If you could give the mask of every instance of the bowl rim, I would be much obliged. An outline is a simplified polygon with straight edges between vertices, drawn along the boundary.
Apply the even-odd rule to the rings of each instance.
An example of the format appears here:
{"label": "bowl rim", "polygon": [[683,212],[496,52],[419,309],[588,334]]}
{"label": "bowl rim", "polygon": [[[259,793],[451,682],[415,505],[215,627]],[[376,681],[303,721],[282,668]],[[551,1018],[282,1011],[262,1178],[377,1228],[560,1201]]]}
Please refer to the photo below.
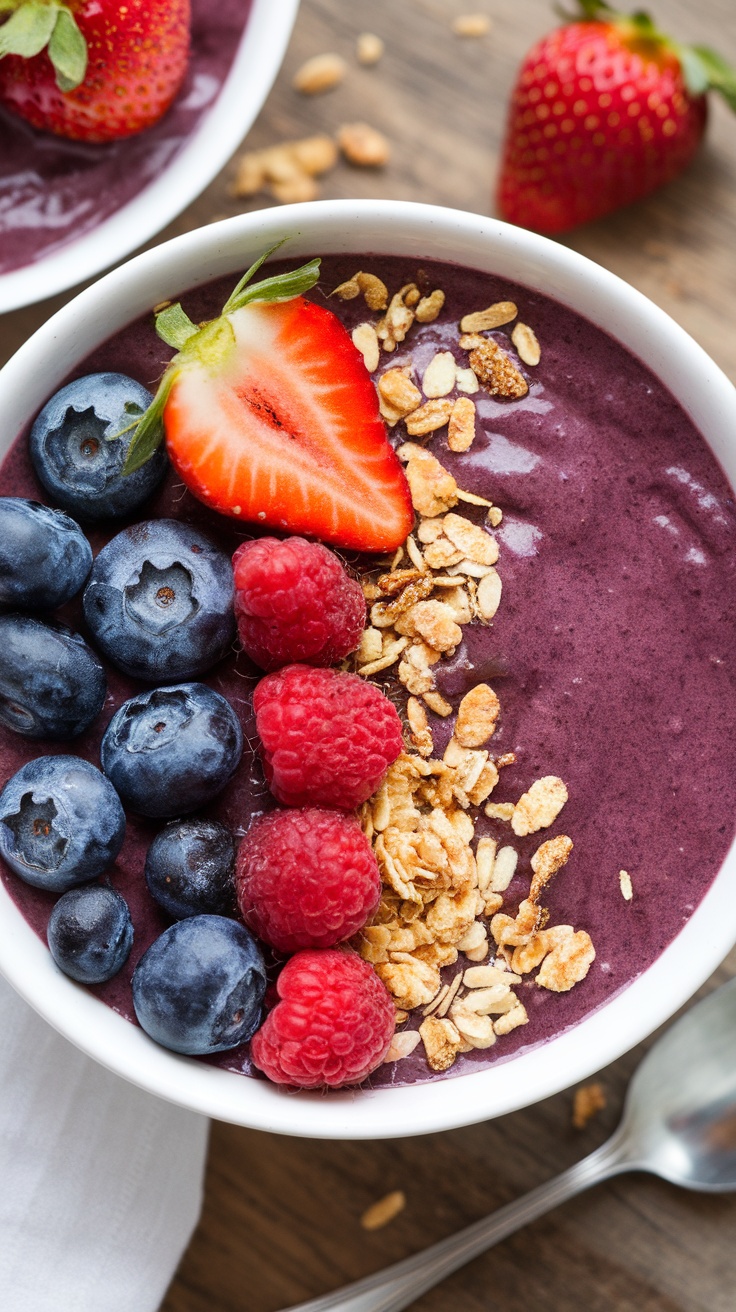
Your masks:
{"label": "bowl rim", "polygon": [[[366,252],[444,259],[504,275],[553,297],[600,325],[636,354],[665,382],[702,432],[733,486],[736,482],[736,389],[696,342],[662,310],[616,276],[563,245],[484,216],[404,201],[323,201],[246,214],[189,232],[138,256],[85,289],[34,334],[0,372],[0,412],[5,415],[9,446],[36,409],[93,347],[154,304],[228,273],[238,273],[267,246],[287,235],[289,256]],[[674,940],[649,967],[568,1031],[479,1071],[416,1085],[317,1094],[292,1092],[160,1049],[140,1030],[60,972],[0,881],[0,971],[37,1012],[84,1052],[141,1088],[214,1118],[276,1133],[334,1139],[385,1138],[442,1131],[494,1117],[532,1104],[586,1078],[644,1039],[685,1003],[715,969],[736,940],[736,839],[711,887]]]}
{"label": "bowl rim", "polygon": [[83,282],[121,260],[156,235],[198,197],[228,161],[256,119],[281,68],[301,0],[252,0],[232,65],[211,107],[205,111],[191,134],[161,174],[97,226],[42,258],[0,275],[0,315],[47,298]]}

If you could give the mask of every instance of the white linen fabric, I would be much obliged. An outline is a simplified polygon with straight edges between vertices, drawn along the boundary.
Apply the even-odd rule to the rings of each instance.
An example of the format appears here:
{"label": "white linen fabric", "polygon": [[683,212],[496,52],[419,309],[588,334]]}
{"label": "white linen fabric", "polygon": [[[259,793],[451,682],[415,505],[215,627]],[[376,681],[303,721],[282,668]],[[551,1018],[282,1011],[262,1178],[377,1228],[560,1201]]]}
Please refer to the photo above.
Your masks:
{"label": "white linen fabric", "polygon": [[51,1029],[0,977],[0,1306],[3,1312],[156,1312],[199,1217],[209,1121],[204,1117],[174,1106],[141,1091],[99,1066]]}

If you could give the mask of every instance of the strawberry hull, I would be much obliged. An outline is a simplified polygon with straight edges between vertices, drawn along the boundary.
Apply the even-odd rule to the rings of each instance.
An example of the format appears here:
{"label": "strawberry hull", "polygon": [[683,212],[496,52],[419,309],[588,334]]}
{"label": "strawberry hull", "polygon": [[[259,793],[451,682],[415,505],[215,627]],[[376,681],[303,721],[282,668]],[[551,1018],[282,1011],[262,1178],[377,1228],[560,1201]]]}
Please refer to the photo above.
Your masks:
{"label": "strawberry hull", "polygon": [[[503,710],[492,743],[494,753],[515,752],[517,763],[504,769],[492,801],[514,803],[531,780],[552,772],[564,778],[570,797],[561,818],[576,847],[568,864],[545,894],[552,923],[583,925],[598,951],[588,977],[568,993],[555,995],[529,981],[518,988],[531,1019],[491,1049],[460,1055],[450,1074],[461,1076],[553,1038],[608,1001],[655,961],[691,916],[712,883],[733,837],[736,802],[736,686],[734,682],[736,535],[733,494],[703,439],[663,385],[624,348],[579,316],[532,290],[462,268],[421,261],[431,287],[442,287],[448,296],[442,316],[381,360],[381,371],[413,360],[417,380],[437,351],[451,351],[465,367],[468,357],[458,350],[458,320],[470,311],[513,298],[522,321],[533,326],[543,349],[526,397],[512,403],[476,392],[477,424],[473,447],[463,454],[448,450],[445,430],[427,443],[464,489],[491,499],[505,514],[496,532],[504,595],[492,625],[467,625],[455,656],[441,663],[437,686],[452,703],[483,679],[495,686]],[[157,826],[131,814],[122,853],[108,877],[131,905],[136,935],[130,960],[119,976],[92,992],[131,1019],[130,974],[146,947],[169,923],[149,898],[142,875],[145,853]],[[118,369],[150,385],[167,356],[148,319],[132,325],[104,344],[77,372]],[[205,529],[229,552],[254,533],[252,528],[215,514],[187,493],[174,473],[141,517],[171,516]],[[241,770],[207,812],[242,836],[252,818],[274,807],[257,758],[246,753]],[[247,740],[256,742],[251,700],[259,673],[241,655],[228,657],[204,679],[235,706]],[[327,292],[361,268],[377,273],[392,290],[417,277],[417,261],[360,256],[324,259],[322,285]],[[72,750],[96,764],[106,720],[139,686],[107,667],[111,698],[99,720]],[[0,494],[44,498],[34,479],[22,438],[0,469]],[[42,939],[53,899],[2,870],[5,886]],[[429,1072],[420,1047],[408,1058],[379,1068],[372,1085],[443,1079]],[[233,283],[230,278],[185,296],[186,309],[198,323],[217,315]],[[40,753],[40,746],[0,728],[0,780]],[[516,839],[520,866],[506,896],[513,907],[529,888],[529,860],[544,833]],[[364,303],[329,301],[349,330],[368,317]],[[244,1074],[252,1073],[246,1047],[206,1060]],[[509,826],[480,814],[476,831],[509,842]],[[441,755],[454,721],[430,716],[437,755]],[[388,669],[377,677],[399,707],[406,694]],[[619,869],[630,872],[635,896],[628,902],[620,895]],[[69,624],[82,624],[76,601],[63,611]],[[397,446],[407,438],[401,422],[391,434]],[[95,532],[92,547],[98,551],[106,536]]]}

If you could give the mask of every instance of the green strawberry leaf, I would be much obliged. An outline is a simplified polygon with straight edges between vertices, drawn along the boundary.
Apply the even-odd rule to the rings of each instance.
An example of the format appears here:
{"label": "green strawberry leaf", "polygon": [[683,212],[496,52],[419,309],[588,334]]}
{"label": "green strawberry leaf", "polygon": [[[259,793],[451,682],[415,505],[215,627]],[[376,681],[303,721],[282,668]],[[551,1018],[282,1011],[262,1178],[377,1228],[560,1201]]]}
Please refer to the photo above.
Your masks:
{"label": "green strawberry leaf", "polygon": [[724,60],[715,52],[705,47],[698,46],[689,48],[688,53],[698,61],[707,80],[703,90],[710,89],[717,91],[722,95],[732,110],[736,111],[736,70]]}
{"label": "green strawberry leaf", "polygon": [[62,92],[70,92],[82,83],[86,75],[88,59],[87,44],[71,12],[62,6],[57,12],[57,16],[48,45],[48,53],[55,70],[57,85]]}
{"label": "green strawberry leaf", "polygon": [[695,49],[684,46],[678,46],[675,51],[679,59],[682,72],[687,89],[692,96],[699,96],[708,90],[710,84],[709,75],[704,63]]}
{"label": "green strawberry leaf", "polygon": [[265,251],[250,267],[241,278],[228,299],[221,313],[226,314],[239,307],[238,299],[242,291],[265,261],[289,239],[283,238]]}
{"label": "green strawberry leaf", "polygon": [[281,302],[290,300],[310,290],[319,281],[320,259],[316,257],[298,269],[274,276],[248,287],[235,298],[231,297],[228,303],[232,312],[254,302]]}
{"label": "green strawberry leaf", "polygon": [[46,48],[56,23],[58,10],[55,6],[43,3],[29,3],[14,11],[0,29],[0,58],[6,55],[17,55],[27,58],[32,58]]}
{"label": "green strawberry leaf", "polygon": [[198,327],[187,316],[180,303],[172,304],[156,315],[155,322],[156,331],[165,343],[177,350],[181,350],[189,339],[199,331]]}
{"label": "green strawberry leaf", "polygon": [[[135,434],[130,444],[123,470],[124,475],[134,472],[148,461],[164,439],[163,414],[171,389],[179,371],[177,368],[169,366],[163,376],[153,401],[137,425]],[[129,428],[114,436],[120,438]]]}

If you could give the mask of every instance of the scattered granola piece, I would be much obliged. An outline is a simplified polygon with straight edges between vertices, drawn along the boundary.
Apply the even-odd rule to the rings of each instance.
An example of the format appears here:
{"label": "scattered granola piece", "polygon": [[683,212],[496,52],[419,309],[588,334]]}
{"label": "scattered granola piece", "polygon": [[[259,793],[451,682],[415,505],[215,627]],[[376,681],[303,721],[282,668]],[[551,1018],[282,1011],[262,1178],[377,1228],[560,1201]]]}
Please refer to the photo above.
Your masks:
{"label": "scattered granola piece", "polygon": [[517,399],[526,395],[529,389],[526,380],[505,351],[491,338],[483,339],[482,344],[473,348],[470,353],[469,363],[481,383],[485,385],[491,395],[497,395]]}
{"label": "scattered granola piece", "polygon": [[[445,536],[440,536],[426,547],[424,554],[425,561],[433,570],[443,570],[463,559],[463,555]],[[453,587],[457,585],[453,581]]]}
{"label": "scattered granola piece", "polygon": [[360,286],[358,282],[358,275],[353,275],[353,277],[347,280],[336,287],[332,294],[337,296],[343,300],[351,300],[357,298],[360,294]]}
{"label": "scattered granola piece", "polygon": [[452,714],[452,705],[436,691],[428,691],[422,694],[425,702],[435,714],[445,718]]}
{"label": "scattered granola piece", "polygon": [[512,822],[515,811],[515,805],[512,803],[488,803],[485,808],[485,813],[488,818],[499,820],[505,822]]}
{"label": "scattered granola piece", "polygon": [[[468,314],[463,317],[460,324],[461,333],[473,334],[495,329],[509,322],[517,316],[517,306],[511,302],[497,302],[484,310]],[[480,339],[484,341],[488,339]]]}
{"label": "scattered granola piece", "polygon": [[478,684],[463,697],[460,703],[454,732],[454,736],[461,745],[467,748],[482,747],[494,732],[501,705],[496,694],[487,684]]}
{"label": "scattered granola piece", "polygon": [[357,325],[352,331],[352,341],[363,357],[366,369],[372,373],[378,366],[380,355],[380,348],[374,326],[368,322]]}
{"label": "scattered granola piece", "polygon": [[487,518],[492,527],[498,527],[502,521],[503,514],[499,507],[490,507]]}
{"label": "scattered granola piece", "polygon": [[477,377],[471,368],[462,368],[456,367],[456,387],[464,393],[473,394],[479,390],[479,383]]}
{"label": "scattered granola piece", "polygon": [[448,447],[455,452],[463,452],[468,450],[472,445],[475,435],[475,426],[476,410],[473,401],[468,397],[460,397],[455,401],[448,424]]}
{"label": "scattered granola piece", "polygon": [[531,858],[531,863],[533,875],[529,893],[530,900],[537,901],[543,889],[551,879],[566,863],[573,848],[572,840],[567,835],[559,835],[540,845]]}
{"label": "scattered granola piece", "polygon": [[375,65],[383,56],[385,47],[382,38],[372,33],[361,33],[358,37],[356,43],[356,56],[359,63],[365,66]]}
{"label": "scattered granola piece", "polygon": [[369,677],[388,668],[396,662],[408,643],[408,638],[402,636],[387,643],[382,649],[382,655],[374,661],[359,667],[358,672],[362,677]]}
{"label": "scattered granola piece", "polygon": [[497,984],[505,984],[510,987],[521,982],[521,977],[516,975],[509,971],[500,969],[496,963],[492,965],[474,966],[467,969],[463,975],[463,983],[469,989],[485,989]]}
{"label": "scattered granola piece", "polygon": [[435,321],[444,305],[445,299],[445,294],[441,289],[436,289],[428,296],[421,297],[417,303],[415,313],[417,321],[421,323],[427,323]]}
{"label": "scattered granola piece", "polygon": [[476,38],[487,34],[490,30],[492,25],[491,20],[487,15],[479,13],[457,16],[453,21],[452,26],[453,33],[460,36]]}
{"label": "scattered granola piece", "polygon": [[420,542],[425,545],[432,544],[442,537],[442,521],[437,518],[432,519],[422,519],[417,530],[417,536]]}
{"label": "scattered granola piece", "polygon": [[274,198],[283,204],[301,203],[315,199],[319,193],[319,189],[313,178],[305,173],[300,172],[289,178],[271,181],[269,189]]}
{"label": "scattered granola piece", "polygon": [[495,616],[500,604],[502,592],[502,581],[496,569],[491,569],[479,582],[476,594],[476,603],[479,614],[482,619],[489,620]]}
{"label": "scattered granola piece", "polygon": [[284,183],[302,178],[304,174],[315,177],[333,168],[337,160],[337,149],[331,137],[323,134],[302,139],[284,142],[260,151],[246,153],[239,158],[232,190],[235,196],[247,196],[256,194],[270,183]]}
{"label": "scattered granola piece", "polygon": [[418,1031],[409,1030],[395,1034],[384,1060],[384,1064],[407,1058],[414,1050],[420,1041],[420,1036]]}
{"label": "scattered granola piece", "polygon": [[429,518],[444,514],[457,503],[457,485],[454,478],[431,453],[414,443],[404,443],[397,451],[399,458],[407,462],[406,474],[411,492],[414,509],[422,516]]}
{"label": "scattered granola piece", "polygon": [[401,419],[417,411],[422,401],[421,393],[406,372],[405,367],[389,369],[380,376],[377,383],[381,412],[391,427]]}
{"label": "scattered granola piece", "polygon": [[400,1007],[410,1011],[415,1007],[424,1006],[433,999],[440,987],[439,969],[407,953],[394,953],[394,960],[377,964],[375,968],[380,977]]}
{"label": "scattered granola piece", "polygon": [[462,551],[463,557],[474,563],[486,566],[493,566],[498,559],[499,553],[498,543],[492,535],[463,516],[453,513],[448,513],[443,520],[443,532],[458,550]]}
{"label": "scattered granola piece", "polygon": [[378,130],[362,122],[341,125],[337,133],[338,144],[347,161],[354,165],[364,167],[380,167],[386,164],[390,156],[390,146],[387,138]]}
{"label": "scattered granola piece", "polygon": [[489,340],[477,333],[468,333],[460,335],[459,346],[464,350],[469,351],[477,347],[481,347]]}
{"label": "scattered granola piece", "polygon": [[450,608],[444,602],[432,600],[423,600],[413,606],[410,613],[412,629],[438,652],[452,652],[462,640],[462,631],[455,621]]}
{"label": "scattered granola piece", "polygon": [[378,577],[377,586],[382,594],[394,596],[401,592],[410,583],[416,582],[425,571],[416,567],[411,568],[393,569],[388,573]]}
{"label": "scattered granola piece", "polygon": [[391,1222],[406,1207],[406,1198],[404,1192],[397,1190],[389,1193],[366,1209],[361,1218],[360,1224],[364,1230],[372,1231],[383,1227]]}
{"label": "scattered granola piece", "polygon": [[451,352],[443,351],[435,354],[425,370],[422,382],[422,389],[426,398],[437,398],[446,396],[452,391],[455,385],[456,373],[456,365],[455,358]]}
{"label": "scattered granola piece", "polygon": [[596,955],[590,936],[585,930],[579,930],[563,940],[547,955],[536,978],[536,983],[554,992],[566,992],[587,976],[590,967]]}
{"label": "scattered granola piece", "polygon": [[434,744],[431,730],[429,726],[426,711],[419,700],[414,696],[410,696],[407,703],[407,718],[411,732],[412,741],[418,752],[425,757],[430,757],[434,749]]}
{"label": "scattered granola piece", "polygon": [[440,1072],[447,1070],[453,1065],[461,1044],[461,1036],[453,1022],[447,1019],[430,1016],[424,1020],[419,1030],[425,1049],[427,1060],[431,1069]]}
{"label": "scattered granola piece", "polygon": [[533,833],[552,824],[561,811],[568,799],[568,791],[563,781],[557,776],[546,776],[534,782],[528,791],[522,795],[516,805],[511,823],[515,834],[523,836]]}
{"label": "scattered granola piece", "polygon": [[463,501],[469,504],[491,508],[493,503],[487,499],[470,492],[458,489],[458,498]]}
{"label": "scattered granola piece", "polygon": [[348,68],[342,57],[335,53],[329,52],[314,56],[303,63],[297,71],[293,79],[292,85],[295,90],[306,95],[320,94],[334,88],[343,81]]}
{"label": "scattered granola piece", "polygon": [[518,855],[514,848],[507,846],[503,846],[497,852],[489,885],[490,891],[498,893],[502,893],[506,891],[514,876],[518,861]]}
{"label": "scattered granola piece", "polygon": [[447,993],[438,1008],[436,1014],[441,1017],[446,1015],[450,1008],[463,982],[463,977],[462,973],[458,973],[448,987]]}
{"label": "scattered granola piece", "polygon": [[517,1005],[494,1021],[494,1033],[498,1036],[502,1036],[509,1033],[514,1029],[528,1023],[528,1015],[523,1004],[519,1003]]}
{"label": "scattered granola piece", "polygon": [[363,632],[356,654],[357,664],[364,665],[379,659],[382,654],[383,646],[381,632],[373,627],[368,627]]}
{"label": "scattered granola piece", "polygon": [[511,339],[521,360],[528,366],[533,367],[539,363],[541,356],[541,349],[536,335],[529,326],[521,322],[517,322],[511,334]]}
{"label": "scattered granola piece", "polygon": [[579,1087],[574,1094],[572,1114],[572,1124],[574,1128],[580,1130],[584,1128],[590,1120],[606,1107],[607,1101],[602,1085],[597,1082],[588,1085]]}
{"label": "scattered granola piece", "polygon": [[354,277],[369,309],[376,311],[386,308],[388,301],[388,289],[381,279],[376,275],[369,272],[359,271]]}
{"label": "scattered granola piece", "polygon": [[474,1049],[487,1049],[495,1043],[496,1038],[492,1021],[489,1016],[481,1016],[463,1007],[461,1003],[456,1002],[450,1010],[450,1016],[459,1034],[471,1044]]}
{"label": "scattered granola piece", "polygon": [[393,351],[398,343],[402,342],[405,338],[414,321],[415,311],[412,305],[415,292],[418,299],[419,294],[415,284],[411,283],[405,285],[392,297],[384,316],[376,326],[376,332],[386,351]]}
{"label": "scattered granola piece", "polygon": [[630,874],[625,870],[619,870],[619,882],[622,895],[626,901],[631,901],[633,898],[633,887]]}
{"label": "scattered granola piece", "polygon": [[406,421],[407,432],[412,436],[424,436],[443,427],[448,423],[453,406],[451,401],[439,398],[427,401],[409,416]]}

